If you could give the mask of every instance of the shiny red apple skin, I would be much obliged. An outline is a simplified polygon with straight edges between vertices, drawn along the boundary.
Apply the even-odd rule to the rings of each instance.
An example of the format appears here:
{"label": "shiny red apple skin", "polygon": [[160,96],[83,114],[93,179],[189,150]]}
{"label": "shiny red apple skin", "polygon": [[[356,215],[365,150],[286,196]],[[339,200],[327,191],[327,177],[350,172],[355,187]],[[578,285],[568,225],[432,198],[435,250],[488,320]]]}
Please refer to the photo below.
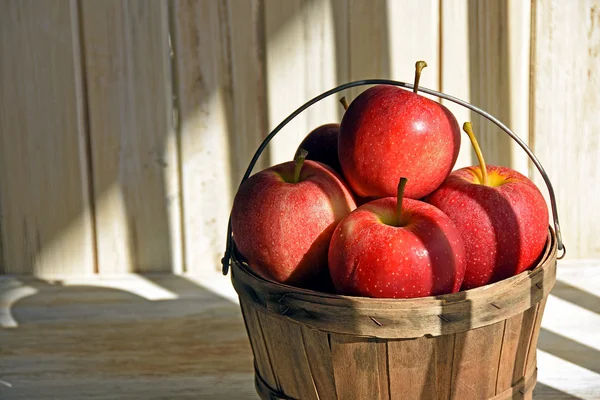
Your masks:
{"label": "shiny red apple skin", "polygon": [[308,152],[306,159],[320,162],[329,166],[335,170],[338,174],[342,175],[342,172],[338,156],[338,139],[340,124],[334,123],[319,126],[310,132],[303,140],[299,146],[299,150],[301,148]]}
{"label": "shiny red apple skin", "polygon": [[356,207],[352,195],[340,176],[328,167],[317,162],[306,160],[302,168],[299,182],[292,183],[294,171],[294,161],[277,165],[257,173],[242,184],[235,196],[231,218],[234,241],[238,250],[254,271],[266,278],[282,283],[299,286],[306,286],[310,280],[326,270],[328,249],[331,236],[338,222]]}
{"label": "shiny red apple skin", "polygon": [[485,186],[478,183],[482,181],[480,167],[466,167],[453,172],[439,188],[428,197],[427,201],[440,209],[452,219],[460,232],[464,241],[467,258],[467,268],[462,289],[469,289],[481,286],[507,278],[535,266],[545,246],[548,235],[549,218],[548,209],[542,194],[533,182],[518,172],[506,167],[487,165],[488,181],[494,184],[502,182],[499,186]]}
{"label": "shiny red apple skin", "polygon": [[465,257],[464,248],[460,234],[449,218],[437,208],[418,200],[404,199],[403,226],[394,226],[397,198],[389,197],[370,202],[358,208],[341,221],[333,235],[329,250],[329,269],[336,292],[342,294],[360,296],[386,298],[412,298],[457,292],[461,287],[465,270]]}
{"label": "shiny red apple skin", "polygon": [[359,95],[350,105],[341,122],[338,146],[339,160],[346,180],[356,194],[361,197],[394,197],[400,176],[408,178],[404,196],[409,198],[418,199],[430,193],[440,185],[452,170],[458,155],[461,138],[459,126],[453,114],[444,106],[420,95],[391,85],[380,85],[369,88]]}

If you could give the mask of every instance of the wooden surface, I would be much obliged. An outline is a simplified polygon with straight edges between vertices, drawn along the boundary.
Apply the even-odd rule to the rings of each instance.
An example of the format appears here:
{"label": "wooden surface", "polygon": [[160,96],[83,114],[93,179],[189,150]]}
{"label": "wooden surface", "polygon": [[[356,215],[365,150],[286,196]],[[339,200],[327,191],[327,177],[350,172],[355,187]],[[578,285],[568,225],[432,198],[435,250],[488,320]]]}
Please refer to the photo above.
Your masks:
{"label": "wooden surface", "polygon": [[[599,143],[600,119],[597,111],[600,107],[600,0],[582,0],[571,3],[558,0],[535,0],[534,5],[534,29],[532,101],[532,125],[533,149],[544,164],[555,185],[559,210],[563,223],[563,233],[570,257],[600,257],[600,242],[597,233],[600,222],[600,211],[589,209],[589,204],[596,204],[600,198],[600,176],[599,172],[600,147]],[[536,181],[539,185],[541,180],[537,174]]]}
{"label": "wooden surface", "polygon": [[[228,278],[217,276],[192,277],[132,275],[116,279],[102,278],[56,282],[7,278],[0,279],[0,327],[0,364],[0,396],[3,400],[74,399],[166,399],[256,399],[251,351],[241,314]],[[600,328],[600,277],[597,272],[600,262],[559,264],[558,282],[547,303],[538,346],[538,384],[533,400],[595,400],[600,398],[600,337],[596,334]],[[306,345],[307,355],[312,358],[319,349]],[[309,344],[310,338],[303,332],[303,340]],[[352,357],[344,360],[350,367]]]}
{"label": "wooden surface", "polygon": [[0,5],[0,119],[0,222],[3,256],[0,262],[0,273],[10,274],[63,275],[82,275],[94,273],[93,231],[90,203],[84,97],[79,36],[78,3],[74,1],[54,0],[41,2],[1,0]]}
{"label": "wooden surface", "polygon": [[93,190],[96,212],[96,240],[98,259],[99,273],[170,271],[182,273],[177,142],[173,125],[173,114],[171,96],[171,75],[169,55],[167,8],[165,2],[158,0],[147,1],[143,0],[130,1],[111,0],[102,2],[87,1],[81,2],[82,34],[85,58]]}

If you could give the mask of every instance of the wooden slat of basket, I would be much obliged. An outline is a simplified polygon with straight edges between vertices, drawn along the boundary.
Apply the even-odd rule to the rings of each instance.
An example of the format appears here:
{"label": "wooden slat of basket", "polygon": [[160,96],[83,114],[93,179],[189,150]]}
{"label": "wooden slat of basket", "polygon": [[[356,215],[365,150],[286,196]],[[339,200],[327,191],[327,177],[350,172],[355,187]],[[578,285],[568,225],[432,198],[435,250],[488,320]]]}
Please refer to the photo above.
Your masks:
{"label": "wooden slat of basket", "polygon": [[539,304],[538,302],[535,324],[532,334],[531,342],[530,342],[528,351],[527,356],[526,368],[527,374],[530,374],[532,370],[536,368],[536,354],[537,344],[541,327],[542,318],[545,307],[547,300],[546,296]]}
{"label": "wooden slat of basket", "polygon": [[336,390],[333,369],[333,363],[329,341],[329,337],[327,333],[320,331],[307,328],[302,326],[301,331],[304,347],[315,386],[317,390],[319,400],[338,400]]}
{"label": "wooden slat of basket", "polygon": [[490,325],[456,334],[454,350],[453,371],[452,399],[471,400],[487,399],[495,396],[496,380],[504,327],[504,321]]}
{"label": "wooden slat of basket", "polygon": [[436,338],[421,337],[413,340],[390,340],[388,343],[388,354],[390,385],[390,399],[395,400],[409,399],[432,400],[437,400],[436,385],[437,372],[436,363]]}
{"label": "wooden slat of basket", "polygon": [[339,399],[362,399],[385,400],[389,399],[386,362],[387,356],[386,343],[376,339],[360,338],[344,335],[330,334],[336,390]]}
{"label": "wooden slat of basket", "polygon": [[503,392],[518,382],[525,374],[526,361],[530,343],[533,324],[534,326],[537,310],[537,305],[522,313],[510,318],[505,323],[505,330],[500,358],[498,374],[496,386],[496,394]]}
{"label": "wooden slat of basket", "polygon": [[257,367],[266,383],[273,388],[278,388],[277,383],[274,375],[270,357],[259,320],[257,315],[257,311],[252,307],[247,305],[242,301],[240,301],[240,305],[250,341]]}
{"label": "wooden slat of basket", "polygon": [[437,362],[436,379],[437,383],[436,387],[437,399],[450,399],[451,393],[452,370],[454,358],[454,350],[456,335],[443,335],[435,338],[436,344],[436,358]]}
{"label": "wooden slat of basket", "polygon": [[308,364],[309,362],[304,347],[302,339],[301,328],[299,324],[293,324],[288,322],[259,312],[257,314],[264,336],[268,351],[272,355],[271,360],[275,379],[278,383],[278,389],[282,391],[288,396],[296,399],[309,400],[318,400],[315,384]]}

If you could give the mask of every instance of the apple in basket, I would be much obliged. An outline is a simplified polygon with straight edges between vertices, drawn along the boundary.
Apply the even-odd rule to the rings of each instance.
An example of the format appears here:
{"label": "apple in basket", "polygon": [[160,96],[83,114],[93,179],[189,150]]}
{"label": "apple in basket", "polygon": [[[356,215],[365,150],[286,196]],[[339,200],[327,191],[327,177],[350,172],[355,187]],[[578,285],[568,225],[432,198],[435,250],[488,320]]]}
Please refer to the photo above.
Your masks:
{"label": "apple in basket", "polygon": [[547,206],[541,193],[533,182],[518,172],[505,167],[486,165],[477,141],[472,131],[471,124],[467,122],[463,128],[470,138],[478,158],[480,165],[463,168],[453,172],[437,190],[427,197],[427,201],[440,209],[452,219],[460,232],[464,242],[467,259],[467,264],[463,289],[473,288],[504,279],[519,273],[535,265],[543,250],[547,239],[549,219]]}
{"label": "apple in basket", "polygon": [[[342,175],[342,172],[338,156],[338,138],[340,126],[337,122],[318,126],[305,137],[299,146],[297,152],[301,149],[307,150],[308,154],[306,159],[320,162],[329,166],[335,170],[338,174]],[[344,96],[340,100],[345,110],[349,107],[345,97]]]}
{"label": "apple in basket", "polygon": [[253,270],[264,277],[283,283],[299,286],[307,286],[311,279],[327,271],[327,257],[330,238],[339,221],[356,208],[352,195],[339,175],[323,164],[305,159],[307,152],[302,150],[296,154],[294,162],[286,162],[261,171],[252,176],[241,185],[235,197],[231,217],[233,237],[238,250]]}
{"label": "apple in basket", "polygon": [[404,196],[415,199],[420,198],[430,193],[440,185],[451,171],[456,161],[460,146],[460,129],[455,118],[449,110],[439,103],[417,94],[418,84],[422,68],[427,65],[422,60],[416,63],[415,83],[413,92],[389,85],[380,85],[372,87],[361,93],[350,105],[341,122],[338,146],[339,158],[343,173],[352,190],[360,197],[392,197],[396,195],[396,189],[400,175],[409,179]]}
{"label": "apple in basket", "polygon": [[442,211],[431,205],[421,201],[403,198],[406,179],[401,177],[397,192],[397,198],[391,197],[375,200],[359,207],[340,222],[333,235],[329,250],[329,269],[333,283],[337,291],[342,294],[373,297],[396,298],[410,298],[459,292],[464,276],[466,263],[463,243],[459,232],[450,219]]}

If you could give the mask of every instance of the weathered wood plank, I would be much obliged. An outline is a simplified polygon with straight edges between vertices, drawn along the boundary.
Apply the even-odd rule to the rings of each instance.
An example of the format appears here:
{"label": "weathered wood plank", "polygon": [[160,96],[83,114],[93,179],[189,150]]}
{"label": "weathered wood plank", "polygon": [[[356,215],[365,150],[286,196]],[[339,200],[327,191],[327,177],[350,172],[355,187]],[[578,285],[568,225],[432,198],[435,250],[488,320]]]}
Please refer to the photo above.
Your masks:
{"label": "weathered wood plank", "polygon": [[506,320],[499,365],[498,366],[498,375],[496,385],[496,394],[501,393],[515,384],[525,375],[526,359],[529,348],[529,344],[531,340],[532,328],[535,322],[537,310],[537,305],[522,313]]}
{"label": "weathered wood plank", "polygon": [[[172,39],[174,53],[175,89],[178,118],[180,147],[183,218],[185,236],[184,253],[186,270],[193,272],[216,267],[225,247],[225,232],[231,207],[233,186],[238,184],[240,171],[233,171],[232,161],[237,157],[235,129],[231,88],[231,63],[229,37],[229,19],[227,13],[227,3],[208,0],[195,1],[174,1],[170,3]],[[254,149],[245,149],[245,158]]]}
{"label": "weathered wood plank", "polygon": [[437,338],[422,337],[417,339],[400,340],[396,340],[388,342],[389,375],[390,383],[390,399],[395,400],[405,399],[424,400],[435,400],[440,398],[437,393],[436,383],[437,379],[436,372],[436,342]]}
{"label": "weathered wood plank", "polygon": [[[600,105],[600,0],[583,0],[572,3],[554,0],[535,0],[533,9],[534,23],[532,101],[532,136],[534,151],[543,163],[555,187],[562,226],[562,231],[568,246],[568,258],[600,258],[600,243],[597,238],[597,228],[600,224],[600,210],[596,207],[589,208],[589,204],[596,204],[600,198],[600,176],[598,172],[600,120],[597,116]],[[539,174],[534,174],[536,183],[543,188],[543,182]]]}
{"label": "weathered wood plank", "polygon": [[[497,372],[499,361],[504,329],[504,321],[487,326],[456,334],[456,339],[454,348],[452,398],[458,399],[473,400],[493,397],[495,393]],[[483,354],[479,349],[489,349]]]}
{"label": "weathered wood plank", "polygon": [[530,373],[536,366],[536,360],[537,344],[541,327],[542,318],[547,300],[547,298],[545,298],[537,305],[536,310],[535,321],[533,330],[531,336],[530,341],[527,352],[525,366],[525,371],[526,375]]}
{"label": "weathered wood plank", "polygon": [[272,361],[267,346],[266,340],[256,310],[242,302],[240,302],[241,309],[254,356],[256,367],[261,375],[261,377],[271,388],[277,388],[277,382],[274,373]]}
{"label": "weathered wood plank", "polygon": [[387,350],[384,342],[380,342],[376,339],[359,338],[345,335],[330,334],[335,382],[338,398],[342,399],[351,398],[389,399],[387,380],[387,370],[383,369],[384,364],[380,360],[387,358]]}
{"label": "weathered wood plank", "polygon": [[181,271],[181,237],[177,142],[172,122],[171,79],[168,34],[167,3],[159,1],[110,1],[82,2],[82,21],[88,96],[93,180],[96,200],[96,220],[99,273],[142,271]]}
{"label": "weathered wood plank", "polygon": [[[508,44],[504,22],[507,18],[507,0],[496,1],[492,3],[485,3],[469,0],[468,8],[470,84],[470,102],[475,105],[491,113],[502,121],[508,121],[510,114],[508,106],[510,95],[510,87],[507,83],[508,63]],[[497,165],[511,165],[510,144],[510,139],[503,136],[502,132],[482,117],[473,113],[471,117],[476,134],[487,163]]]}
{"label": "weathered wood plank", "polygon": [[[266,60],[269,118],[269,129],[271,130],[296,109],[311,98],[335,86],[336,82],[336,63],[345,61],[336,60],[336,35],[334,21],[334,1],[338,1],[337,7],[343,7],[338,0],[311,2],[300,0],[285,1],[267,0],[265,4],[265,22]],[[308,109],[288,124],[284,130],[273,139],[271,146],[271,163],[275,164],[292,160],[297,147],[305,136],[313,129],[322,124],[338,122],[342,107],[336,100],[340,97],[333,96]]]}
{"label": "weathered wood plank", "polygon": [[452,381],[452,374],[454,358],[455,335],[443,335],[436,338],[436,357],[437,361],[436,380],[437,399],[449,399],[451,395]]}
{"label": "weathered wood plank", "polygon": [[[471,87],[469,51],[469,34],[470,28],[468,22],[468,0],[446,0],[440,2],[441,35],[440,48],[440,88],[442,92],[459,98],[468,102],[471,100],[470,91]],[[464,134],[461,138],[461,147],[458,159],[455,165],[455,169],[473,165],[472,148],[470,142]],[[455,115],[460,127],[466,121],[471,121],[471,113],[468,109],[445,100],[441,101]]]}
{"label": "weathered wood plank", "polygon": [[[233,100],[232,104],[234,125],[230,132],[230,145],[233,149],[232,164],[232,179],[236,189],[254,153],[268,132],[267,113],[267,100],[265,62],[265,38],[264,5],[262,1],[256,0],[244,1],[228,0],[227,5],[228,30],[226,34],[229,48],[229,58],[231,62],[231,77],[227,87],[231,92]],[[269,152],[265,152],[255,167],[255,172],[268,166]]]}
{"label": "weathered wood plank", "polygon": [[389,74],[394,79],[411,83],[414,81],[415,61],[422,60],[427,61],[428,67],[424,69],[420,83],[424,87],[436,90],[440,89],[440,2],[436,0],[415,1],[409,0],[399,0],[387,2],[387,23],[389,39]]}
{"label": "weathered wood plank", "polygon": [[8,274],[33,274],[38,276],[91,274],[94,270],[93,232],[90,205],[84,92],[83,87],[79,36],[78,3],[74,1],[17,1],[3,0],[0,4],[0,146],[0,220],[3,254],[1,272]]}
{"label": "weathered wood plank", "polygon": [[[390,59],[387,10],[387,0],[348,0],[348,79],[352,81],[371,78],[390,78]],[[360,87],[349,90],[348,100],[350,101],[367,88]]]}
{"label": "weathered wood plank", "polygon": [[301,326],[301,331],[303,343],[309,366],[311,373],[318,395],[319,400],[338,400],[336,390],[333,369],[333,364],[331,350],[329,343],[329,335],[325,332],[311,329]]}
{"label": "weathered wood plank", "polygon": [[299,399],[318,399],[315,384],[312,377],[302,339],[301,328],[299,324],[294,324],[257,312],[268,351],[271,355],[271,361],[278,389],[288,396]]}

